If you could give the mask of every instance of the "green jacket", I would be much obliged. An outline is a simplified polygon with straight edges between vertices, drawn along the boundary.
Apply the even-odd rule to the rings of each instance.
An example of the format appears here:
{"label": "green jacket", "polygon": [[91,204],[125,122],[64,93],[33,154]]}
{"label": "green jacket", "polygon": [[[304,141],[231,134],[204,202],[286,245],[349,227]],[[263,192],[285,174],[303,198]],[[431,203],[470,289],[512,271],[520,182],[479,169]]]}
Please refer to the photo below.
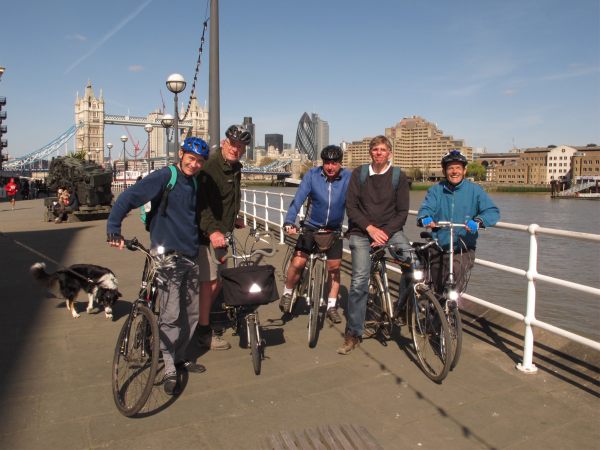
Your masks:
{"label": "green jacket", "polygon": [[235,220],[240,210],[241,198],[241,172],[242,166],[241,162],[229,163],[224,159],[220,147],[204,165],[198,175],[198,210],[200,243],[206,245],[210,243],[209,237],[213,232],[218,231],[225,233],[233,231]]}

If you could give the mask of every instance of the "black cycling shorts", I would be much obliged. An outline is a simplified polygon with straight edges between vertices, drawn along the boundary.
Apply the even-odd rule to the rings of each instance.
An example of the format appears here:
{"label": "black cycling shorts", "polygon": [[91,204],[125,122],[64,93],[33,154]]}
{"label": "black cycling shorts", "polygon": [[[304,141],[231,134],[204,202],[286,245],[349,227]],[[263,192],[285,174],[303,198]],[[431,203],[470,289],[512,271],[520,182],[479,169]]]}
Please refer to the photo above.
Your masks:
{"label": "black cycling shorts", "polygon": [[[313,235],[313,231],[305,229],[301,236],[298,239],[296,245],[295,250],[300,251],[307,254],[310,254],[317,250],[314,242]],[[340,238],[336,239],[334,243],[325,253],[328,259],[335,260],[342,259],[343,249],[343,241],[340,236]]]}

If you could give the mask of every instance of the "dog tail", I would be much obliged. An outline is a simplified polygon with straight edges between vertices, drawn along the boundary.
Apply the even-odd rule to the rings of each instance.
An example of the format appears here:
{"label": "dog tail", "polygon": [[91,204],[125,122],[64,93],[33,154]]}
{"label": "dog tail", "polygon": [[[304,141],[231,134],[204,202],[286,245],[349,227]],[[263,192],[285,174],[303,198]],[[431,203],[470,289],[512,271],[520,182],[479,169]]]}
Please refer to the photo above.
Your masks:
{"label": "dog tail", "polygon": [[54,274],[47,273],[45,269],[46,267],[45,263],[41,262],[37,262],[30,267],[30,271],[34,279],[38,280],[42,284],[46,286],[50,286],[54,280]]}

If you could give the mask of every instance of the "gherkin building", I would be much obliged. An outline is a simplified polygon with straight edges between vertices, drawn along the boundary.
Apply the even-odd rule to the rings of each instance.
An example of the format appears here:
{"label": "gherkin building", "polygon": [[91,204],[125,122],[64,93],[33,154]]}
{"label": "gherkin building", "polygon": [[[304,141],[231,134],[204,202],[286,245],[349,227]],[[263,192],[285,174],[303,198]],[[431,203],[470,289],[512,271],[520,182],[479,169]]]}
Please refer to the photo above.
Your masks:
{"label": "gherkin building", "polygon": [[306,154],[310,160],[316,160],[317,154],[315,134],[315,130],[311,119],[307,113],[305,112],[302,116],[299,122],[296,137],[296,147],[300,153]]}

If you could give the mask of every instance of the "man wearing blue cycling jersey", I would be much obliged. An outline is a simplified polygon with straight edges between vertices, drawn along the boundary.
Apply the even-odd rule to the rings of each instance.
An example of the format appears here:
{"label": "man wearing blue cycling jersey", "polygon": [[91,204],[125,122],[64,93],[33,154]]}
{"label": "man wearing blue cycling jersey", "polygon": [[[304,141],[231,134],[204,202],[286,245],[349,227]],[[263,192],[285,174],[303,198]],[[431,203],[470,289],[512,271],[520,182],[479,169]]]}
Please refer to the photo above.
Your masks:
{"label": "man wearing blue cycling jersey", "polygon": [[[177,171],[177,179],[172,189],[165,195],[165,189],[171,178],[171,170],[167,167],[153,172],[128,188],[117,198],[107,221],[107,240],[110,246],[123,249],[124,241],[121,231],[121,224],[130,211],[151,202],[152,209],[156,208],[149,225],[151,245],[151,252],[157,252],[158,247],[163,247],[165,254],[172,254],[173,264],[163,269],[161,274],[165,282],[159,286],[158,300],[160,307],[159,323],[160,337],[160,347],[165,367],[163,385],[165,392],[171,396],[179,392],[177,369],[198,373],[205,371],[205,366],[184,359],[187,347],[195,330],[199,315],[198,301],[199,287],[199,267],[194,262],[197,256],[199,247],[198,230],[196,211],[196,186],[195,177],[208,157],[209,151],[207,143],[200,138],[188,137],[179,150],[179,162],[176,167]],[[164,210],[159,207],[164,203]]]}
{"label": "man wearing blue cycling jersey", "polygon": [[[443,250],[449,250],[450,232],[448,228],[435,229],[439,221],[465,224],[465,228],[455,228],[454,245],[455,254],[454,259],[454,268],[457,290],[461,293],[467,281],[465,276],[474,264],[478,229],[493,226],[497,223],[500,217],[499,210],[485,191],[477,184],[465,179],[467,168],[467,158],[457,150],[452,150],[442,158],[441,163],[445,179],[429,189],[417,214],[417,225],[435,230],[434,234]],[[431,251],[431,273],[436,291],[441,292],[448,270],[448,254]]]}
{"label": "man wearing blue cycling jersey", "polygon": [[[309,198],[311,203],[304,224],[305,230],[297,242],[294,253],[287,272],[286,281],[283,294],[280,300],[280,309],[285,313],[290,313],[293,289],[299,279],[314,245],[313,232],[319,229],[341,230],[344,217],[346,192],[351,172],[341,167],[343,152],[339,146],[329,145],[322,150],[321,155],[323,165],[310,170],[305,174],[293,200],[289,207],[284,223],[286,233],[295,235],[298,231],[295,225],[296,218],[304,201]],[[328,275],[330,288],[328,297],[327,316],[333,323],[341,323],[341,318],[337,310],[337,296],[339,291],[341,258],[342,258],[343,244],[341,239],[337,239],[333,245],[326,251]]]}

